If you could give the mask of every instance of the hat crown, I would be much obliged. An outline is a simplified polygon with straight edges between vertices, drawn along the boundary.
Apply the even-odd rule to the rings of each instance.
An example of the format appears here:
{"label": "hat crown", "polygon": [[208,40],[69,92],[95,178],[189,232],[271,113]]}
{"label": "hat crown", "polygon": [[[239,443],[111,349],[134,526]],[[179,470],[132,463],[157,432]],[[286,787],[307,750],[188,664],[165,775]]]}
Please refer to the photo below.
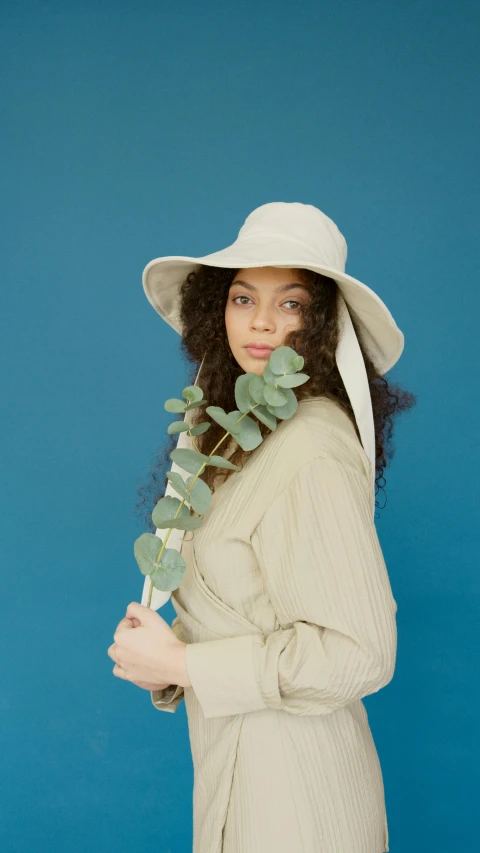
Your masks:
{"label": "hat crown", "polygon": [[299,250],[298,255],[304,258],[306,263],[320,264],[339,271],[344,271],[347,257],[347,242],[337,226],[327,215],[313,205],[296,202],[272,202],[257,207],[247,217],[238,234],[235,244],[267,239],[284,246],[296,244]]}

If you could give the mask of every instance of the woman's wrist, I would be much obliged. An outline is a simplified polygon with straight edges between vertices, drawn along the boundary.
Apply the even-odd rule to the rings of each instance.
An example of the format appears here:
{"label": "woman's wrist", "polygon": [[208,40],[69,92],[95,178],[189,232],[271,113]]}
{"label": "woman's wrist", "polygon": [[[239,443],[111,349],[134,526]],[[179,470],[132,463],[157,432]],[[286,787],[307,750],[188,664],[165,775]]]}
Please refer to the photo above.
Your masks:
{"label": "woman's wrist", "polygon": [[191,683],[189,677],[186,665],[186,652],[187,644],[181,641],[179,641],[176,651],[176,655],[174,668],[176,675],[171,682],[184,687],[191,687]]}

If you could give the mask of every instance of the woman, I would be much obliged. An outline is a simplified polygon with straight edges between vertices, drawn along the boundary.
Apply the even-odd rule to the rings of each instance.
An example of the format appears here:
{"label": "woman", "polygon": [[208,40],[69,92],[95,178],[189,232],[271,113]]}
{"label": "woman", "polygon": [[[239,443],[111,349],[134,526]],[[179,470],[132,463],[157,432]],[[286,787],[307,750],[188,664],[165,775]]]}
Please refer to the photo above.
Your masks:
{"label": "woman", "polygon": [[[240,472],[207,468],[202,476],[215,493],[199,529],[182,537],[181,550],[188,572],[171,599],[177,615],[170,629],[158,614],[133,601],[117,629],[109,654],[116,663],[114,674],[150,691],[155,708],[173,712],[185,698],[194,767],[194,853],[384,853],[389,850],[383,779],[362,698],[380,689],[392,680],[396,656],[396,606],[374,523],[374,488],[386,465],[385,444],[392,431],[392,415],[415,404],[414,396],[388,384],[382,375],[397,361],[403,348],[403,336],[383,302],[374,292],[344,272],[347,244],[335,224],[314,206],[294,203],[271,203],[252,211],[233,246],[203,258],[160,258],[146,266],[143,282],[148,297],[160,315],[182,335],[182,347],[189,360],[201,367],[199,383],[208,402],[191,413],[192,423],[206,421],[205,405],[235,410],[234,382],[242,372],[262,373],[272,350],[286,344],[304,357],[308,381],[295,389],[299,407],[291,418],[278,421],[274,431],[259,423],[264,442],[248,453],[231,441],[223,454],[242,468]],[[208,455],[225,432],[217,423],[195,439],[197,448]],[[165,602],[165,595],[154,590],[152,609]],[[192,446],[182,431],[177,445]]]}

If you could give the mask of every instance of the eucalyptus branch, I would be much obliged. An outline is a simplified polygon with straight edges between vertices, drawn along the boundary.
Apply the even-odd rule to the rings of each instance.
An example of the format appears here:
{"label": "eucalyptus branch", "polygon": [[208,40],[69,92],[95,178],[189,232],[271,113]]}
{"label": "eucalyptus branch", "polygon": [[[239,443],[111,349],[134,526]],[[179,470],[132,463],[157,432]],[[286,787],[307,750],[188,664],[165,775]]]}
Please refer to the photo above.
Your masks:
{"label": "eucalyptus branch", "polygon": [[[170,527],[167,532],[156,560],[155,561],[155,566],[158,567],[160,563],[162,554],[163,554],[166,543],[171,532],[174,528]],[[190,494],[194,484],[198,478],[203,472],[207,464],[205,461],[201,466],[186,491]],[[227,432],[226,433],[211,452],[209,458],[214,455],[215,451],[231,433]],[[173,520],[177,519],[181,510],[185,503],[186,497],[184,497],[179,506],[173,518]],[[147,606],[150,607],[153,590],[154,587],[151,581],[149,592]],[[246,412],[235,422],[238,423],[245,417]],[[256,407],[257,406],[252,406],[252,412]],[[186,433],[190,435],[190,430]],[[196,446],[192,439],[192,443]]]}
{"label": "eucalyptus branch", "polygon": [[[273,431],[277,424],[277,419],[288,419],[296,412],[298,404],[293,388],[303,384],[311,377],[300,372],[305,360],[291,348],[285,346],[274,349],[261,375],[249,372],[238,377],[235,384],[235,399],[238,409],[228,413],[218,406],[208,406],[205,411],[227,431],[208,456],[200,452],[193,437],[210,429],[211,422],[204,422],[193,427],[184,421],[173,421],[168,428],[168,434],[187,432],[194,448],[175,448],[170,454],[171,460],[194,475],[185,480],[176,472],[169,471],[166,476],[180,497],[164,496],[157,503],[152,513],[152,520],[158,529],[166,529],[165,538],[160,543],[157,534],[144,533],[134,542],[134,554],[141,572],[150,578],[148,607],[151,603],[153,587],[163,591],[172,591],[180,586],[186,571],[186,563],[178,550],[165,547],[173,529],[194,530],[199,528],[211,502],[212,492],[201,476],[207,465],[239,471],[240,468],[215,452],[230,435],[245,451],[254,450],[264,440],[257,423],[248,414],[255,412],[256,417]],[[164,405],[166,411],[183,414],[207,402],[200,387],[196,385],[183,388],[182,399],[169,398]],[[187,499],[197,515],[192,517],[185,504]]]}

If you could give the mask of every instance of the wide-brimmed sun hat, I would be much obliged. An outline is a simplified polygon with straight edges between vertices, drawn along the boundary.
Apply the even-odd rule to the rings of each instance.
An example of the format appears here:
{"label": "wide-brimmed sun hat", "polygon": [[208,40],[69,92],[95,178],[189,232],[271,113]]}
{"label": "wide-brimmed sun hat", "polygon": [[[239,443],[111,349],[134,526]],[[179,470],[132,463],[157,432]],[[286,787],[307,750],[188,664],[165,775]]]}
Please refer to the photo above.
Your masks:
{"label": "wide-brimmed sun hat", "polygon": [[[375,433],[370,391],[363,357],[352,320],[356,322],[363,347],[373,362],[378,373],[383,375],[397,362],[404,348],[404,336],[382,299],[367,285],[346,273],[347,243],[336,224],[325,214],[313,205],[294,202],[272,202],[259,206],[248,215],[234,242],[225,248],[202,257],[180,256],[166,256],[154,259],[144,269],[142,279],[144,290],[153,307],[168,324],[181,335],[180,309],[180,287],[188,274],[203,265],[235,269],[270,267],[305,269],[330,277],[338,284],[338,310],[339,338],[336,354],[336,362],[352,407],[361,438],[362,445],[371,466],[372,508],[375,512]],[[156,609],[171,596],[154,588],[150,607]],[[173,529],[169,537],[170,546],[178,549],[185,531]],[[185,432],[180,432],[177,447],[193,447]],[[142,601],[146,601],[150,584],[147,576]],[[169,481],[165,494],[177,495]],[[171,470],[186,474],[179,466],[173,463]],[[197,384],[203,362],[202,360],[195,382]]]}

